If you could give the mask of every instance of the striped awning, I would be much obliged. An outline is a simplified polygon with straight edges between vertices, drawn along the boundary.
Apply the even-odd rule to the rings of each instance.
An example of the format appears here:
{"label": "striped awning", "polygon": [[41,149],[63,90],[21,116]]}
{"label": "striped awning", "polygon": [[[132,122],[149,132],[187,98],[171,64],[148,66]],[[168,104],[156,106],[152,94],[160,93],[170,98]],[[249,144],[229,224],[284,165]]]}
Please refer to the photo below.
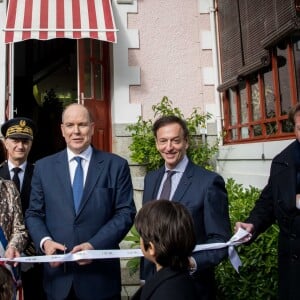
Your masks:
{"label": "striped awning", "polygon": [[47,40],[57,38],[68,38],[72,39],[91,38],[115,43],[117,41],[115,24],[111,4],[111,0],[9,0],[7,12],[6,26],[4,30],[5,43],[12,43],[30,39]]}

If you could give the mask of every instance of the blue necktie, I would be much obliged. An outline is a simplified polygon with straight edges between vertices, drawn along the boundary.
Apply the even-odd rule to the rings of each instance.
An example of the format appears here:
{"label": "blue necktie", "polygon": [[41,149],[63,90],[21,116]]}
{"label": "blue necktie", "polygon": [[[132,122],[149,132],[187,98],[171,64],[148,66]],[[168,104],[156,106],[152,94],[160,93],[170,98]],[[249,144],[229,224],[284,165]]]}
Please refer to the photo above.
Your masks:
{"label": "blue necktie", "polygon": [[77,161],[77,166],[75,172],[73,183],[73,197],[75,209],[76,213],[77,213],[81,200],[83,192],[83,169],[81,163],[82,158],[78,156],[73,158]]}

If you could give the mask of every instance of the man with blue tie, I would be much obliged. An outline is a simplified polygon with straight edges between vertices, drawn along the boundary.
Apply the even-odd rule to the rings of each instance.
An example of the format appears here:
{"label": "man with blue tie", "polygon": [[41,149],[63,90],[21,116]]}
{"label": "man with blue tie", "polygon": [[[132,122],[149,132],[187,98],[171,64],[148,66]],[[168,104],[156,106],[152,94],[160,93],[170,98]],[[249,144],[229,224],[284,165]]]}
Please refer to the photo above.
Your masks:
{"label": "man with blue tie", "polygon": [[[70,252],[74,253],[83,250],[118,249],[120,243],[132,226],[136,211],[133,199],[133,191],[129,167],[127,161],[119,156],[94,149],[91,145],[91,139],[94,132],[94,124],[90,114],[85,107],[79,104],[70,104],[64,111],[62,117],[61,131],[66,142],[67,148],[59,153],[46,157],[36,162],[32,183],[32,189],[29,209],[26,213],[26,223],[36,245],[39,245],[39,250],[47,255],[57,253]],[[97,260],[84,260],[76,262],[45,264],[44,285],[48,300],[78,299],[83,300],[98,299],[113,300],[121,298],[121,287],[120,264],[119,259]]]}
{"label": "man with blue tie", "polygon": [[[34,165],[28,161],[28,158],[36,132],[36,126],[32,119],[22,117],[18,117],[9,120],[2,124],[1,128],[1,132],[4,138],[4,143],[7,154],[7,159],[0,166],[0,177],[7,179],[11,179],[15,184],[20,194],[23,216],[25,215],[25,212],[29,205],[30,192],[31,188],[31,181]],[[37,299],[41,300],[46,299],[43,291],[42,280],[42,264],[21,264],[21,276],[24,295],[24,300],[28,300]],[[25,255],[35,255],[34,247],[30,238],[28,245],[25,250]]]}

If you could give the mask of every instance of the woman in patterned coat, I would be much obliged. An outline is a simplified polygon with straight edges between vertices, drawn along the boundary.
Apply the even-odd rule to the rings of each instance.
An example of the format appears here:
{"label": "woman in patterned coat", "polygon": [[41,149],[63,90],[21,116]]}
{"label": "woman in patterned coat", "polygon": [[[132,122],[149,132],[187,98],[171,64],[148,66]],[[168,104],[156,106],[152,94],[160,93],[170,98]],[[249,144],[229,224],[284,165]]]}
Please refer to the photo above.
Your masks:
{"label": "woman in patterned coat", "polygon": [[28,234],[25,228],[21,206],[21,202],[19,193],[16,187],[12,181],[0,178],[0,256],[4,256],[8,258],[12,258],[20,256],[26,245],[28,238]]}

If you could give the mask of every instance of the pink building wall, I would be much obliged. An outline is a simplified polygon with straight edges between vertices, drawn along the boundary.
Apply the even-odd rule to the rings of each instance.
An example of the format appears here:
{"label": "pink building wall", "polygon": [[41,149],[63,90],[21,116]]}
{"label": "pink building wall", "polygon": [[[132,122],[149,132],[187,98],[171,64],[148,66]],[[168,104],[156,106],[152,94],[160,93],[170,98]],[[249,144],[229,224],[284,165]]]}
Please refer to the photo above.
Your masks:
{"label": "pink building wall", "polygon": [[205,76],[211,76],[212,66],[212,51],[205,46],[210,41],[205,41],[206,34],[210,29],[210,14],[200,14],[197,0],[153,0],[149,1],[143,0],[137,0],[137,13],[128,13],[128,29],[139,29],[139,49],[129,49],[129,66],[140,66],[140,85],[130,86],[130,102],[142,104],[142,114],[145,119],[153,117],[151,106],[161,100],[163,96],[169,97],[173,104],[181,109],[184,115],[188,116],[194,107],[198,107],[201,111],[206,111],[205,104],[215,104],[214,85],[206,82]]}

